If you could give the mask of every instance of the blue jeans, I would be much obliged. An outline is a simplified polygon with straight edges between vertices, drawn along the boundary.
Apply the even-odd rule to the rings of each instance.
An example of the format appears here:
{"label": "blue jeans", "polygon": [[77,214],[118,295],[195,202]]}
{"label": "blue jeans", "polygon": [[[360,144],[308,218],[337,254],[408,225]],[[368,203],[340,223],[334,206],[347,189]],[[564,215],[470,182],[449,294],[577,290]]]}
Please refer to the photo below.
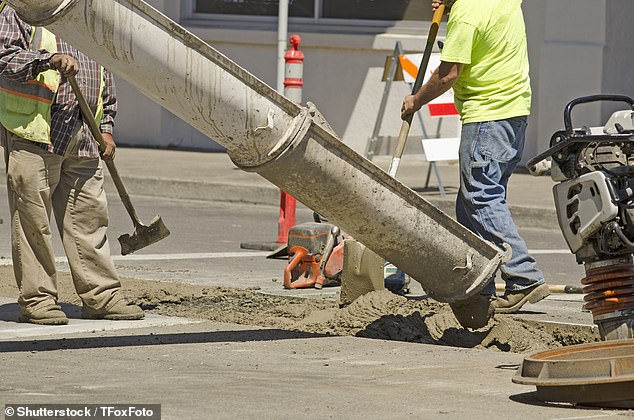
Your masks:
{"label": "blue jeans", "polygon": [[[512,258],[500,267],[502,278],[505,282],[507,291],[518,291],[544,282],[544,275],[536,266],[536,262],[529,254],[524,240],[520,237],[507,205],[506,194],[508,181],[522,154],[524,146],[524,139],[527,122],[526,117],[518,117],[504,120],[464,124],[462,130],[459,157],[461,176],[460,188],[456,203],[457,221],[482,238],[502,247],[503,242],[511,246]],[[480,293],[490,295],[495,294],[494,278]]]}

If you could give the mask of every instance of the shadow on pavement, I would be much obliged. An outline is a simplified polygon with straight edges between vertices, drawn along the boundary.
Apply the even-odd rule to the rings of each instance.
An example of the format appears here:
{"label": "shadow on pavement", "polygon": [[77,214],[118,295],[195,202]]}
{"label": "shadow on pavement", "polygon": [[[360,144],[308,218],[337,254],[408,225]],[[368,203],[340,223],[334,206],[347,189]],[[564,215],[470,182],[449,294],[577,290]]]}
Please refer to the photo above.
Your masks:
{"label": "shadow on pavement", "polygon": [[[17,303],[11,303],[7,304],[0,305],[0,321],[11,322],[18,322],[20,311],[19,307]],[[72,304],[62,303],[60,305],[62,309],[69,319],[81,319],[81,307]]]}
{"label": "shadow on pavement", "polygon": [[451,327],[441,328],[442,332],[436,331],[433,335],[430,331],[425,321],[433,315],[433,313],[422,314],[418,311],[408,315],[384,315],[367,325],[364,329],[357,332],[356,336],[367,338],[418,343],[450,346],[452,347],[473,348],[483,343],[490,331],[471,331],[467,329]]}
{"label": "shadow on pavement", "polygon": [[604,410],[603,408],[586,406],[580,405],[576,405],[569,403],[565,403],[545,402],[537,399],[537,391],[527,392],[513,395],[509,396],[509,399],[517,403],[534,406],[542,407],[559,408],[580,409],[594,411],[600,410]]}
{"label": "shadow on pavement", "polygon": [[29,352],[67,350],[151,346],[160,345],[189,344],[263,341],[269,341],[332,337],[328,335],[273,329],[263,329],[261,330],[222,331],[185,333],[161,334],[135,335],[104,337],[72,338],[48,339],[28,339],[21,341],[0,341],[0,353]]}

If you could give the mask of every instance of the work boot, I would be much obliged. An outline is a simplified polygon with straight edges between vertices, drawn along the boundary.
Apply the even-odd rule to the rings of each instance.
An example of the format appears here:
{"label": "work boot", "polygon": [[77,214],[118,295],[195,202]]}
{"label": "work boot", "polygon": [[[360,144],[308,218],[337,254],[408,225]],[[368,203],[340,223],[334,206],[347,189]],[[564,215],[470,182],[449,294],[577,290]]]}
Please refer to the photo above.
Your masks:
{"label": "work boot", "polygon": [[21,308],[20,312],[21,312],[19,319],[20,322],[42,325],[64,325],[68,324],[68,319],[63,311],[62,311],[60,306],[56,304],[50,304],[33,310],[29,309]]}
{"label": "work boot", "polygon": [[103,309],[97,310],[85,305],[82,308],[82,318],[87,319],[123,320],[136,320],[143,319],[145,315],[142,309],[138,305],[127,302],[125,299],[117,299],[113,301]]}
{"label": "work boot", "polygon": [[494,296],[478,294],[465,300],[453,302],[449,304],[457,320],[463,328],[478,329],[487,325],[494,313],[493,303],[496,301]]}
{"label": "work boot", "polygon": [[522,307],[522,306],[528,302],[533,304],[538,302],[550,295],[550,293],[548,285],[542,283],[517,291],[506,291],[503,296],[497,298],[494,304],[495,313],[517,313]]}

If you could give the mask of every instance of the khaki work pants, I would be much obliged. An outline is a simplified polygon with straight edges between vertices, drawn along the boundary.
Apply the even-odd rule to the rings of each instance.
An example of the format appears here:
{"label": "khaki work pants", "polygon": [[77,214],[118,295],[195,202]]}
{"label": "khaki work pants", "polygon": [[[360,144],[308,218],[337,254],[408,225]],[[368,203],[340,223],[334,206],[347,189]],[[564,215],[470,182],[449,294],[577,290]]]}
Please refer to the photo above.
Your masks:
{"label": "khaki work pants", "polygon": [[9,154],[7,181],[11,219],[11,241],[14,272],[20,293],[18,301],[22,312],[26,314],[57,302],[58,295],[55,263],[50,222],[51,210],[54,215],[68,261],[75,289],[85,305],[98,310],[108,305],[117,294],[121,286],[112,261],[106,233],[108,222],[107,202],[103,186],[103,174],[101,159],[80,158],[77,154],[77,141],[81,133],[75,133],[65,156],[49,153],[34,143],[23,139],[5,131]]}

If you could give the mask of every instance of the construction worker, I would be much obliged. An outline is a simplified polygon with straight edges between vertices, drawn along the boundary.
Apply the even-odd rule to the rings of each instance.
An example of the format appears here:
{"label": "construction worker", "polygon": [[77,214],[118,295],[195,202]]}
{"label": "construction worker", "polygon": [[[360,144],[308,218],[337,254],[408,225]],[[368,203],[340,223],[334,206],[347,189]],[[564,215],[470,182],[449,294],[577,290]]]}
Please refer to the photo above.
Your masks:
{"label": "construction worker", "polygon": [[[430,80],[415,93],[404,98],[401,113],[403,118],[452,88],[462,124],[459,158],[460,168],[460,187],[456,202],[456,212],[458,221],[479,236],[501,247],[507,243],[512,251],[512,257],[500,267],[502,279],[506,282],[506,292],[496,299],[494,279],[483,289],[482,294],[466,301],[453,304],[452,309],[463,326],[477,328],[485,325],[493,312],[504,313],[516,313],[526,302],[535,303],[550,294],[543,275],[537,267],[515,225],[506,202],[506,191],[509,178],[522,156],[527,119],[530,112],[531,94],[526,35],[520,0],[457,0],[450,2],[445,0],[449,13],[446,35],[439,68],[435,70]],[[431,0],[434,12],[444,0]]]}
{"label": "construction worker", "polygon": [[112,159],[116,145],[111,134],[117,107],[112,75],[96,63],[43,28],[35,28],[22,21],[13,9],[3,3],[0,16],[0,120],[7,172],[7,184],[11,217],[11,241],[14,272],[19,291],[20,321],[46,325],[68,324],[68,320],[58,303],[56,271],[50,224],[51,209],[55,216],[76,291],[83,303],[82,317],[93,319],[142,319],[145,313],[136,305],[129,304],[122,296],[120,282],[111,259],[106,233],[108,218],[106,198],[103,188],[103,172],[98,147],[80,113],[79,106],[66,77],[76,75],[100,124],[107,147],[103,154],[103,159]]}

